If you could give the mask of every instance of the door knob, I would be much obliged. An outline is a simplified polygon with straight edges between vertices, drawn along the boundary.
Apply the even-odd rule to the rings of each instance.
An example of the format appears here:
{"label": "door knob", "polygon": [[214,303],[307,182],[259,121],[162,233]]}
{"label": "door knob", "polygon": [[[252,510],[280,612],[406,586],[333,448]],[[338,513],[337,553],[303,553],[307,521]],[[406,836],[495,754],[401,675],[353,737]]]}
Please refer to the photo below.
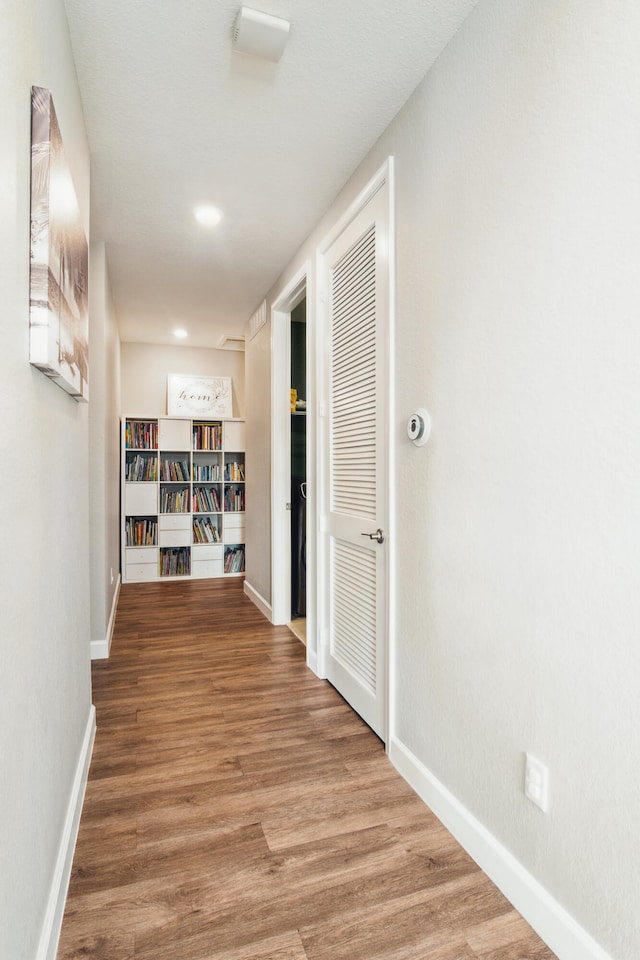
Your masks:
{"label": "door knob", "polygon": [[367,537],[372,540],[376,540],[380,544],[384,543],[385,537],[384,532],[379,528],[373,533],[363,533],[360,535]]}

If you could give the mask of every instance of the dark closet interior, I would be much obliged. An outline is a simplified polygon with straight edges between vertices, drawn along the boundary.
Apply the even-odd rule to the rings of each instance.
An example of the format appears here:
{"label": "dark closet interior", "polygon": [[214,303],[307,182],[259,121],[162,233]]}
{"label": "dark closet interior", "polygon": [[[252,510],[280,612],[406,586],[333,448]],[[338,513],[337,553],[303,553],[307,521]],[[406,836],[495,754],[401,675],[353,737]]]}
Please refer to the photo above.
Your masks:
{"label": "dark closet interior", "polygon": [[291,619],[306,618],[306,299],[303,299],[291,312],[291,388],[296,391],[296,403],[292,399],[291,420],[291,598],[292,606]]}

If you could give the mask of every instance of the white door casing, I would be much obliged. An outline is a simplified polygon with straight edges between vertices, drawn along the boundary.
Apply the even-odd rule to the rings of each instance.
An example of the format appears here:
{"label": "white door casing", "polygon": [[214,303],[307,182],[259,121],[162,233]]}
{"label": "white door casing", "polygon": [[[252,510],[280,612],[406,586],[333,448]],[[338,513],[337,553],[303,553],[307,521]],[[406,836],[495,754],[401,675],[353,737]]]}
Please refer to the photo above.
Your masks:
{"label": "white door casing", "polygon": [[326,393],[321,430],[323,477],[321,503],[321,548],[322,575],[318,607],[322,614],[323,661],[327,678],[382,739],[387,740],[388,716],[389,536],[389,442],[391,253],[388,178],[384,177],[319,251],[318,259],[324,348],[323,381]]}
{"label": "white door casing", "polygon": [[318,647],[316,627],[317,539],[317,492],[316,422],[318,407],[316,400],[316,361],[315,284],[310,262],[305,262],[277,296],[271,308],[272,346],[272,399],[272,475],[271,479],[272,501],[271,529],[272,535],[272,565],[271,608],[267,614],[273,624],[286,624],[291,618],[290,582],[291,570],[291,514],[287,507],[290,496],[290,314],[305,295],[307,303],[307,543],[306,559],[307,579],[306,647],[307,665],[318,674]]}

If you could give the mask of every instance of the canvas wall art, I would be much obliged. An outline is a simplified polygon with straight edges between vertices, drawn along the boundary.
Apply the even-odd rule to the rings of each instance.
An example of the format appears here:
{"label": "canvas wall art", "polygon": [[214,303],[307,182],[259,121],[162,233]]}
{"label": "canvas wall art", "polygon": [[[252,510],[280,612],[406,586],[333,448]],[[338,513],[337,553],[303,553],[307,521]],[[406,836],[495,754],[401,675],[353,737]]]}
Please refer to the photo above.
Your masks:
{"label": "canvas wall art", "polygon": [[167,414],[171,416],[177,416],[211,418],[229,418],[233,416],[232,407],[232,378],[169,374],[168,381]]}
{"label": "canvas wall art", "polygon": [[58,384],[78,401],[88,401],[88,245],[70,172],[65,156],[52,97],[47,89],[33,86],[32,90],[31,193],[30,332],[30,362]]}

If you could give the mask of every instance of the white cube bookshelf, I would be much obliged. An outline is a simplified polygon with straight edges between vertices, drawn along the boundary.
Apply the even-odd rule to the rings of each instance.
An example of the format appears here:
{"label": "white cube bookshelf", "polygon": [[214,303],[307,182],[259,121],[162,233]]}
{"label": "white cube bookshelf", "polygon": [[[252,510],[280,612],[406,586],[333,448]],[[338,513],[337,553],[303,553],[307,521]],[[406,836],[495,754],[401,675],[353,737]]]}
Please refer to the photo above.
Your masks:
{"label": "white cube bookshelf", "polygon": [[244,421],[237,419],[208,420],[167,417],[125,417],[122,426],[122,519],[121,530],[123,583],[172,579],[229,577],[244,575],[245,543],[245,444]]}

